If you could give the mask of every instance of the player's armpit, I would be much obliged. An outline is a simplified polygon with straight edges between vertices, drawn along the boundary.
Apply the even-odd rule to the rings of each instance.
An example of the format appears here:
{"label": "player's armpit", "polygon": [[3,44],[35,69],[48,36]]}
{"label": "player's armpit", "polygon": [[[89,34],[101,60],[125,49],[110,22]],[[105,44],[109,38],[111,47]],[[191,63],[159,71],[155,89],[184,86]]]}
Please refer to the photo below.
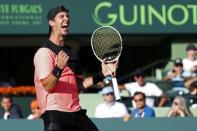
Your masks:
{"label": "player's armpit", "polygon": [[79,90],[82,91],[84,90],[83,82],[84,80],[80,78],[76,78],[77,84]]}

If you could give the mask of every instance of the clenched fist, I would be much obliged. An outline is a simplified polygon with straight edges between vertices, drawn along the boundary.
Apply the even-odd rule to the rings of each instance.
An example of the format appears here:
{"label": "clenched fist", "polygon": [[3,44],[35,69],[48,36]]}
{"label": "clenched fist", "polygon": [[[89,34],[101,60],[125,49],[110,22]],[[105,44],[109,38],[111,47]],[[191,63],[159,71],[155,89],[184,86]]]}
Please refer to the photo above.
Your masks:
{"label": "clenched fist", "polygon": [[105,60],[104,60],[101,65],[102,69],[102,72],[104,76],[113,75],[111,76],[115,75],[116,70],[118,66],[119,61],[118,63],[118,61],[109,63],[106,63]]}
{"label": "clenched fist", "polygon": [[64,69],[65,66],[67,66],[69,58],[69,57],[63,50],[59,52],[57,56],[57,67],[61,68],[59,69]]}

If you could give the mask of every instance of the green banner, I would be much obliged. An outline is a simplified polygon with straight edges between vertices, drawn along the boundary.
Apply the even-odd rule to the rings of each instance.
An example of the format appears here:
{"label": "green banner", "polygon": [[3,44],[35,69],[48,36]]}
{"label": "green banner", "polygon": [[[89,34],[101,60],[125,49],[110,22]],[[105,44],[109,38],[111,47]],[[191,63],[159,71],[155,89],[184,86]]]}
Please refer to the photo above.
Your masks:
{"label": "green banner", "polygon": [[70,16],[71,24],[69,29],[71,34],[91,34],[97,26],[110,25],[116,27],[121,33],[128,34],[159,34],[193,34],[197,33],[197,0],[130,0],[84,0],[82,1],[72,0],[9,0],[0,0],[0,35],[13,34],[48,34],[48,23],[46,17],[48,10],[53,6],[62,4],[66,6],[70,11]]}

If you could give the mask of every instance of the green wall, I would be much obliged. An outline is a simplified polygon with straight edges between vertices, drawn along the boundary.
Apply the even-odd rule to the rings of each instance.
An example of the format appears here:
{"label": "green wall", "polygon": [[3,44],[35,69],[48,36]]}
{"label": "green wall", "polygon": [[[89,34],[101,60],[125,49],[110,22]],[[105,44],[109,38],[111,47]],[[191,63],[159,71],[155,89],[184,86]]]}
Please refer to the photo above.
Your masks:
{"label": "green wall", "polygon": [[[95,112],[96,106],[102,103],[103,101],[102,95],[100,94],[90,93],[86,93],[84,94],[80,94],[80,103],[82,107],[82,108],[87,109],[87,115],[92,118],[94,118],[94,114]],[[14,97],[14,102],[20,105],[24,116],[26,118],[31,112],[29,105],[29,104],[34,97]],[[156,107],[155,109],[154,107],[156,114],[156,116],[159,117],[165,117],[169,109],[169,107]],[[195,108],[191,108],[191,110],[194,116],[197,116],[197,109]],[[122,92],[121,95],[123,96],[129,95],[125,92]]]}
{"label": "green wall", "polygon": [[31,101],[36,97],[31,96],[33,97],[28,96],[30,97],[25,96],[27,97],[13,97],[13,99],[14,103],[18,104],[21,108],[24,119],[25,118],[31,113],[31,111],[30,105]]}
{"label": "green wall", "polygon": [[[131,119],[131,120],[127,122],[123,122],[123,120],[121,119],[117,119],[113,118],[115,119],[92,119],[93,121],[99,129],[99,131],[196,131],[197,127],[196,120],[197,122],[197,118],[156,118],[136,119]],[[43,128],[43,124],[42,120],[0,120],[0,130],[3,131],[44,131]]]}

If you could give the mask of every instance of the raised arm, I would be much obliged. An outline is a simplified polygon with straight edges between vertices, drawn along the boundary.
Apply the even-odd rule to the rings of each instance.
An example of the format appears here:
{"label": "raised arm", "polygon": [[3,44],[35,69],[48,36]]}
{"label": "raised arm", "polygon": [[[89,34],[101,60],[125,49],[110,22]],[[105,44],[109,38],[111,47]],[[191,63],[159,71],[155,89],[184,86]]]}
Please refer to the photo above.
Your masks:
{"label": "raised arm", "polygon": [[[66,65],[67,65],[69,57],[64,51],[60,51],[57,56],[57,65],[54,67],[53,68],[52,72],[44,78],[40,80],[42,81],[41,82],[45,90],[49,91],[50,92],[58,82],[59,78],[60,77],[63,70]],[[43,64],[45,63],[40,63]],[[46,64],[45,66],[47,66]]]}
{"label": "raised arm", "polygon": [[117,63],[108,63],[102,62],[101,67],[102,67],[102,71],[94,75],[84,79],[84,80],[79,79],[77,80],[79,88],[83,90],[89,88],[93,85],[96,84],[101,81],[107,76],[111,75],[111,72],[106,68],[106,64],[111,70],[115,70],[117,67]]}

